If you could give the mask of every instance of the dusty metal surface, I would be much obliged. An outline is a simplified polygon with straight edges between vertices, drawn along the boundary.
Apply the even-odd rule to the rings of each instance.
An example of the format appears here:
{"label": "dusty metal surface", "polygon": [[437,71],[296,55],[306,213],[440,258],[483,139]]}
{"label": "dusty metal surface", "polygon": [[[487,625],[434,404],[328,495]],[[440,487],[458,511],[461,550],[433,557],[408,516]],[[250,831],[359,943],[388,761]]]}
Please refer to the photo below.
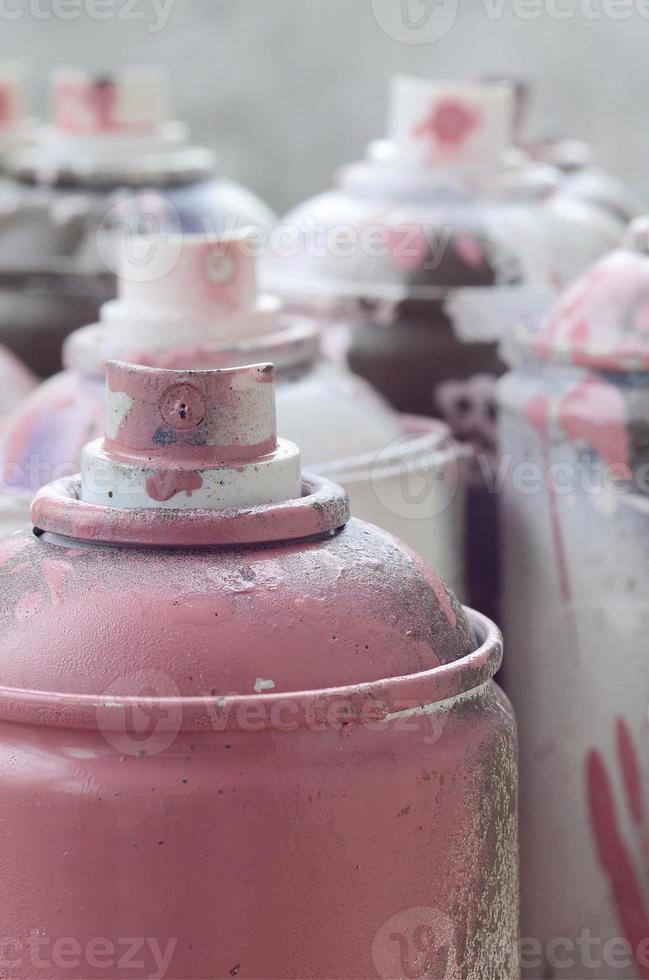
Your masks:
{"label": "dusty metal surface", "polygon": [[[347,518],[345,496],[336,486],[305,480],[303,496],[267,506],[264,523],[250,520],[251,510],[223,510],[214,499],[201,512],[164,506],[128,507],[119,493],[92,509],[97,524],[85,541],[70,536],[90,471],[85,467],[79,482],[43,493],[33,515],[48,531],[21,532],[0,542],[0,636],[4,658],[0,678],[0,870],[8,886],[0,903],[4,930],[16,938],[8,975],[16,980],[58,977],[54,940],[65,936],[79,952],[77,965],[65,969],[75,980],[105,976],[92,942],[102,936],[115,952],[125,936],[142,937],[140,960],[119,970],[128,979],[154,975],[180,980],[238,977],[438,977],[517,976],[517,895],[516,740],[510,705],[491,680],[502,658],[501,634],[486,618],[465,610],[426,563],[382,530]],[[126,468],[145,458],[150,465],[236,470],[248,465],[245,493],[266,478],[253,464],[275,456],[274,418],[257,387],[273,394],[272,372],[262,366],[186,374],[115,364],[109,374],[110,400],[108,438],[89,455],[103,453]],[[228,546],[214,547],[210,530],[229,523],[247,532]],[[287,534],[281,508],[308,513],[298,538]],[[152,527],[161,535],[156,549],[137,544]],[[33,960],[33,929],[50,961]],[[197,535],[189,548],[183,528],[194,520]]]}

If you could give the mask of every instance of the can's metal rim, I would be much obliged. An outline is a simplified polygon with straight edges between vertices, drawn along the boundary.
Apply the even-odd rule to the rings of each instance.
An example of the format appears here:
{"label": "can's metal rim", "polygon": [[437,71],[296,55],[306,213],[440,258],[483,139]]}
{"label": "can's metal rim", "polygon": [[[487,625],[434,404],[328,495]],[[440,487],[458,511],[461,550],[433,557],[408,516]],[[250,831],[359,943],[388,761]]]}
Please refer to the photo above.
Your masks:
{"label": "can's metal rim", "polygon": [[179,146],[171,145],[160,149],[141,153],[124,154],[105,163],[93,159],[89,160],[78,153],[67,157],[47,157],[38,146],[25,149],[10,159],[7,166],[9,175],[19,181],[54,186],[78,185],[99,189],[113,188],[116,184],[125,183],[130,187],[164,186],[173,183],[182,185],[215,176],[217,164],[216,155],[207,148],[190,145]]}
{"label": "can's metal rim", "polygon": [[317,476],[305,475],[302,482],[302,496],[292,500],[240,510],[168,509],[121,508],[87,503],[81,500],[80,476],[64,478],[45,487],[35,496],[31,510],[31,521],[37,530],[80,540],[111,545],[132,545],[144,547],[193,547],[236,546],[298,540],[334,532],[346,524],[350,518],[349,501],[343,489],[336,484]]}
{"label": "can's metal rim", "polygon": [[313,467],[320,474],[340,482],[345,486],[368,481],[373,483],[399,478],[413,468],[420,474],[434,472],[442,474],[451,471],[459,483],[469,462],[474,456],[476,451],[468,444],[459,442],[452,435],[448,426],[438,420],[410,415],[401,415],[403,434],[382,450],[345,458]]}
{"label": "can's metal rim", "polygon": [[304,317],[280,312],[277,316],[276,328],[258,337],[242,336],[235,340],[188,339],[182,344],[161,344],[148,350],[136,344],[112,340],[107,324],[102,322],[78,329],[66,339],[63,355],[65,366],[89,376],[103,379],[107,361],[117,359],[136,362],[147,366],[176,367],[180,364],[184,370],[188,364],[200,363],[202,368],[232,366],[239,366],[244,358],[251,360],[272,360],[277,371],[309,364],[318,358],[320,341],[317,326]]}
{"label": "can's metal rim", "polygon": [[473,652],[456,661],[414,674],[349,686],[306,691],[226,696],[186,697],[125,697],[109,693],[102,695],[80,695],[0,687],[0,720],[37,726],[121,732],[130,731],[128,720],[143,712],[157,718],[157,732],[201,731],[207,733],[280,731],[285,732],[306,728],[317,732],[353,724],[366,726],[389,723],[394,717],[454,700],[482,687],[492,679],[502,662],[502,634],[486,616],[466,608],[478,645]]}

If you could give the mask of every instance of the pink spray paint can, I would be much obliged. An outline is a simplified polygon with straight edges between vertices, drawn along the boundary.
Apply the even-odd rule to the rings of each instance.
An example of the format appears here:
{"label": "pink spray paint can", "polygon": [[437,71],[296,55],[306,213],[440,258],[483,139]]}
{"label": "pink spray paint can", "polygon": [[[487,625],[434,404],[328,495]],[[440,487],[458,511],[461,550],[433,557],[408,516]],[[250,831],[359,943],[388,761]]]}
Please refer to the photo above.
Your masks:
{"label": "pink spray paint can", "polygon": [[[353,326],[348,347],[349,365],[385,395],[399,411],[442,418],[456,437],[475,449],[466,515],[469,598],[474,606],[497,616],[498,564],[497,508],[494,490],[497,434],[494,383],[505,369],[498,345],[520,319],[536,320],[548,310],[559,286],[621,241],[618,225],[575,204],[555,201],[558,175],[529,175],[526,159],[511,161],[513,91],[508,84],[450,83],[397,75],[392,84],[387,139],[370,145],[367,160],[342,169],[335,189],[306,202],[283,218],[276,251],[266,263],[269,282],[300,309],[317,299],[329,309],[329,320]],[[281,255],[282,242],[300,245]]]}
{"label": "pink spray paint can", "polygon": [[[528,281],[526,261],[520,256],[516,239],[477,191],[487,174],[498,170],[508,139],[511,108],[509,87],[438,83],[398,75],[392,83],[387,139],[371,144],[365,161],[344,168],[337,176],[335,189],[310,199],[284,217],[266,268],[269,284],[300,310],[322,303],[328,322],[352,328],[346,345],[350,368],[377,388],[401,412],[438,417],[451,426],[454,436],[474,448],[488,469],[495,449],[494,379],[504,370],[497,351],[501,335],[515,319],[537,305],[537,294]],[[474,606],[493,613],[495,537],[492,498],[483,493],[484,476],[476,455],[471,469],[467,528],[469,595]],[[298,248],[282,254],[282,242],[297,240]]]}
{"label": "pink spray paint can", "polygon": [[82,70],[66,69],[54,73],[51,85],[52,121],[38,130],[33,145],[8,157],[5,169],[8,177],[0,203],[0,339],[43,377],[59,370],[62,341],[71,331],[96,319],[101,304],[114,296],[119,232],[126,227],[139,238],[144,234],[219,233],[226,229],[250,226],[269,230],[274,220],[273,212],[253,193],[216,172],[216,159],[210,150],[192,145],[185,125],[170,118],[166,84],[159,72],[150,68],[130,68],[99,77]]}
{"label": "pink spray paint can", "polygon": [[0,689],[0,868],[2,872],[3,973],[12,980],[105,977],[199,980],[213,978],[517,977],[516,730],[508,703],[492,680],[502,652],[498,630],[484,617],[463,608],[427,565],[390,535],[349,517],[344,491],[320,477],[301,475],[299,448],[276,435],[273,366],[186,372],[110,363],[107,370],[106,436],[84,448],[80,474],[41,490],[32,507],[36,533],[23,531],[0,542],[2,685]]}
{"label": "pink spray paint can", "polygon": [[46,482],[76,471],[82,446],[102,429],[105,364],[113,357],[155,367],[191,369],[240,365],[270,359],[276,365],[278,414],[281,431],[300,446],[308,469],[333,478],[347,489],[354,515],[377,523],[408,543],[442,574],[448,585],[462,595],[464,586],[462,523],[468,451],[452,439],[444,424],[431,419],[401,416],[363,380],[352,375],[345,364],[326,363],[321,355],[318,323],[314,318],[290,313],[276,297],[258,293],[255,233],[152,238],[139,247],[128,239],[122,254],[118,299],[104,306],[99,323],[76,332],[65,344],[66,371],[45,383],[14,415],[3,440],[2,457],[6,491],[0,499],[0,515],[5,514],[5,526],[18,528],[28,521],[32,494]]}
{"label": "pink spray paint can", "polygon": [[649,766],[647,761],[649,678],[646,670],[649,563],[649,427],[649,226],[644,218],[633,224],[624,247],[599,262],[567,292],[537,333],[521,332],[510,352],[514,367],[499,387],[503,462],[504,624],[508,647],[504,678],[519,718],[521,755],[522,932],[525,977],[634,978],[649,976]]}

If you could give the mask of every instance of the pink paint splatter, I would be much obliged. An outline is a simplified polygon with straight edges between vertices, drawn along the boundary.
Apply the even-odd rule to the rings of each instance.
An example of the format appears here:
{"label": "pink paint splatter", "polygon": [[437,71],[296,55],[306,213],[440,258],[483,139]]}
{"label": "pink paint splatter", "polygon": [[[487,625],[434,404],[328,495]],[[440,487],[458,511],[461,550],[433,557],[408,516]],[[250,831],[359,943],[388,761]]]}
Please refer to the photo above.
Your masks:
{"label": "pink paint splatter", "polygon": [[[575,331],[572,341],[578,345],[585,343],[590,333],[590,329],[586,320],[583,315],[583,308],[587,306],[592,292],[602,278],[606,278],[606,270],[596,267],[570,288],[560,304],[548,318],[544,328],[534,342],[534,349],[538,356],[543,359],[550,356],[554,347],[555,340],[567,331],[569,337]],[[578,323],[571,326],[571,321],[575,315],[579,315]]]}
{"label": "pink paint splatter", "polygon": [[423,265],[430,250],[428,241],[424,231],[419,225],[392,227],[387,230],[387,244],[393,265],[397,268],[407,271],[418,269]]}
{"label": "pink paint splatter", "polygon": [[481,113],[474,107],[466,104],[457,99],[448,98],[436,105],[425,120],[414,127],[412,133],[417,138],[433,139],[443,145],[455,147],[463,143],[481,124]]}
{"label": "pink paint splatter", "polygon": [[72,567],[69,563],[57,560],[47,559],[42,562],[41,567],[43,577],[50,591],[53,604],[58,606],[62,597],[61,593],[64,582]]}
{"label": "pink paint splatter", "polygon": [[151,499],[161,503],[169,500],[179,493],[184,492],[190,497],[193,491],[200,489],[203,484],[203,479],[198,473],[173,470],[161,470],[149,477],[146,483],[146,492]]}
{"label": "pink paint splatter", "polygon": [[588,325],[584,320],[580,320],[571,328],[570,335],[570,341],[572,346],[582,347],[588,341],[590,334],[590,329]]}
{"label": "pink paint splatter", "polygon": [[32,618],[39,613],[43,606],[45,601],[44,594],[37,592],[31,592],[25,594],[17,603],[14,609],[15,618],[21,621],[24,621]]}
{"label": "pink paint splatter", "polygon": [[[586,758],[586,783],[591,829],[596,846],[600,864],[608,879],[622,932],[635,952],[649,936],[649,919],[641,888],[637,879],[632,861],[618,828],[612,791],[603,761],[598,751],[591,751]],[[649,977],[649,969],[642,963],[636,963],[639,974],[645,980]]]}
{"label": "pink paint splatter", "polygon": [[13,120],[13,100],[11,92],[4,87],[0,87],[0,126],[5,127],[9,125]]}
{"label": "pink paint splatter", "polygon": [[116,105],[116,89],[113,82],[96,82],[87,92],[86,97],[87,103],[96,120],[96,125],[99,130],[110,130],[114,123],[114,113]]}
{"label": "pink paint splatter", "polygon": [[4,565],[23,550],[28,543],[28,539],[22,533],[20,536],[8,538],[0,542],[0,566]]}
{"label": "pink paint splatter", "polygon": [[603,461],[609,465],[628,465],[630,453],[629,435],[627,429],[625,404],[621,393],[618,388],[594,376],[588,376],[562,399],[558,416],[559,425],[568,438],[575,442],[584,442],[593,447]]}
{"label": "pink paint splatter", "polygon": [[540,395],[530,400],[527,405],[526,410],[526,416],[534,428],[544,444],[547,440],[549,427],[550,411],[550,403],[547,396]]}
{"label": "pink paint splatter", "polygon": [[103,132],[125,127],[117,117],[116,111],[118,107],[117,90],[113,81],[106,79],[89,85],[84,82],[59,82],[57,87],[56,114],[56,122],[59,127],[74,132]]}
{"label": "pink paint splatter", "polygon": [[454,241],[454,249],[464,263],[472,268],[478,268],[484,263],[484,252],[482,247],[476,239],[465,234],[464,236],[458,236]]}
{"label": "pink paint splatter", "polygon": [[629,729],[621,718],[617,723],[616,730],[618,756],[620,762],[629,809],[636,824],[641,826],[644,819],[644,811],[641,780],[638,762]]}

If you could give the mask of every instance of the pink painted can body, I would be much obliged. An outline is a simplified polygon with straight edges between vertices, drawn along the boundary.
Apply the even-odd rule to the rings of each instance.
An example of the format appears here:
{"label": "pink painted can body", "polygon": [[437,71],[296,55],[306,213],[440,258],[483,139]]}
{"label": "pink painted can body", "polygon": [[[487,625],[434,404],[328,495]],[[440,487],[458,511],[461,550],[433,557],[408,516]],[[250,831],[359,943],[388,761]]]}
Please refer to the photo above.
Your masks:
{"label": "pink painted can body", "polygon": [[[201,509],[192,509],[190,494],[205,495],[215,473],[246,473],[243,493],[276,486],[296,448],[274,437],[268,394],[273,378],[268,366],[209,372],[164,372],[110,365],[109,374],[110,437],[85,449],[81,476],[42,490],[32,508],[37,534],[21,532],[0,542],[0,628],[4,658],[0,704],[0,866],[6,884],[2,906],[4,975],[15,980],[119,976],[198,980],[204,978],[517,977],[517,889],[516,738],[511,709],[492,679],[501,659],[500,635],[484,616],[466,612],[426,564],[387,533],[349,517],[345,493],[324,479],[304,477],[297,498],[222,510],[206,496]],[[196,490],[177,490],[179,510],[151,500],[140,509],[93,502],[87,479],[102,465],[150,488],[150,473],[201,468]],[[249,434],[231,439],[235,419],[246,420]],[[104,486],[108,501],[119,501],[123,484]],[[274,481],[258,473],[270,458],[278,469]]]}
{"label": "pink painted can body", "polygon": [[[24,549],[6,570],[27,559],[37,575],[44,563],[69,565],[60,602],[94,608],[98,622],[113,617],[126,648],[101,644],[96,627],[84,655],[101,655],[108,668],[90,690],[106,689],[105,696],[68,695],[65,709],[55,694],[32,695],[17,712],[13,692],[2,692],[12,720],[0,724],[2,867],[5,892],[2,933],[22,941],[4,975],[14,978],[105,977],[107,969],[94,966],[88,943],[104,936],[123,954],[122,937],[150,938],[173,951],[166,978],[243,977],[516,977],[517,887],[514,724],[505,698],[488,679],[497,662],[498,639],[475,617],[479,648],[449,684],[443,684],[441,668],[407,684],[382,682],[375,696],[355,684],[339,692],[316,689],[297,694],[279,680],[279,667],[263,664],[269,647],[260,630],[252,645],[257,671],[277,677],[283,695],[230,699],[221,709],[209,690],[221,688],[218,669],[199,665],[195,678],[199,709],[194,716],[192,698],[161,700],[171,688],[193,683],[161,664],[132,669],[133,618],[141,619],[155,645],[172,628],[175,660],[191,659],[189,639],[210,633],[209,653],[214,654],[217,597],[206,587],[186,599],[202,612],[195,617],[185,609],[168,619],[190,575],[208,580],[223,564],[218,553],[200,558],[165,556],[171,574],[148,600],[152,553],[91,551],[73,556],[24,535]],[[232,552],[225,563],[235,592],[225,606],[250,604],[250,580],[271,563],[277,577],[285,560],[302,566],[313,543],[267,551]],[[373,626],[354,637],[332,617],[318,630],[313,613],[290,648],[293,659],[336,642],[353,656],[361,638],[380,643]],[[89,597],[89,565],[96,564],[105,587],[136,574],[141,590]],[[57,971],[56,942],[69,937],[80,947],[78,968]],[[111,975],[139,978],[156,974],[151,944],[138,950],[146,968],[126,967]],[[351,706],[367,703],[369,720],[382,714],[378,706],[394,696],[396,716],[366,722],[349,716]],[[26,945],[34,933],[49,938],[38,969]],[[93,669],[69,648],[70,666],[90,683]],[[110,684],[119,661],[132,706]],[[17,606],[20,617],[32,615],[39,586],[33,582],[34,595]],[[49,600],[31,621],[35,630],[54,614]],[[362,526],[347,531],[345,545],[364,546]],[[410,717],[397,706],[423,703],[428,707]],[[276,602],[290,602],[280,585]],[[161,692],[146,703],[146,688]],[[135,613],[119,618],[120,606]]]}

